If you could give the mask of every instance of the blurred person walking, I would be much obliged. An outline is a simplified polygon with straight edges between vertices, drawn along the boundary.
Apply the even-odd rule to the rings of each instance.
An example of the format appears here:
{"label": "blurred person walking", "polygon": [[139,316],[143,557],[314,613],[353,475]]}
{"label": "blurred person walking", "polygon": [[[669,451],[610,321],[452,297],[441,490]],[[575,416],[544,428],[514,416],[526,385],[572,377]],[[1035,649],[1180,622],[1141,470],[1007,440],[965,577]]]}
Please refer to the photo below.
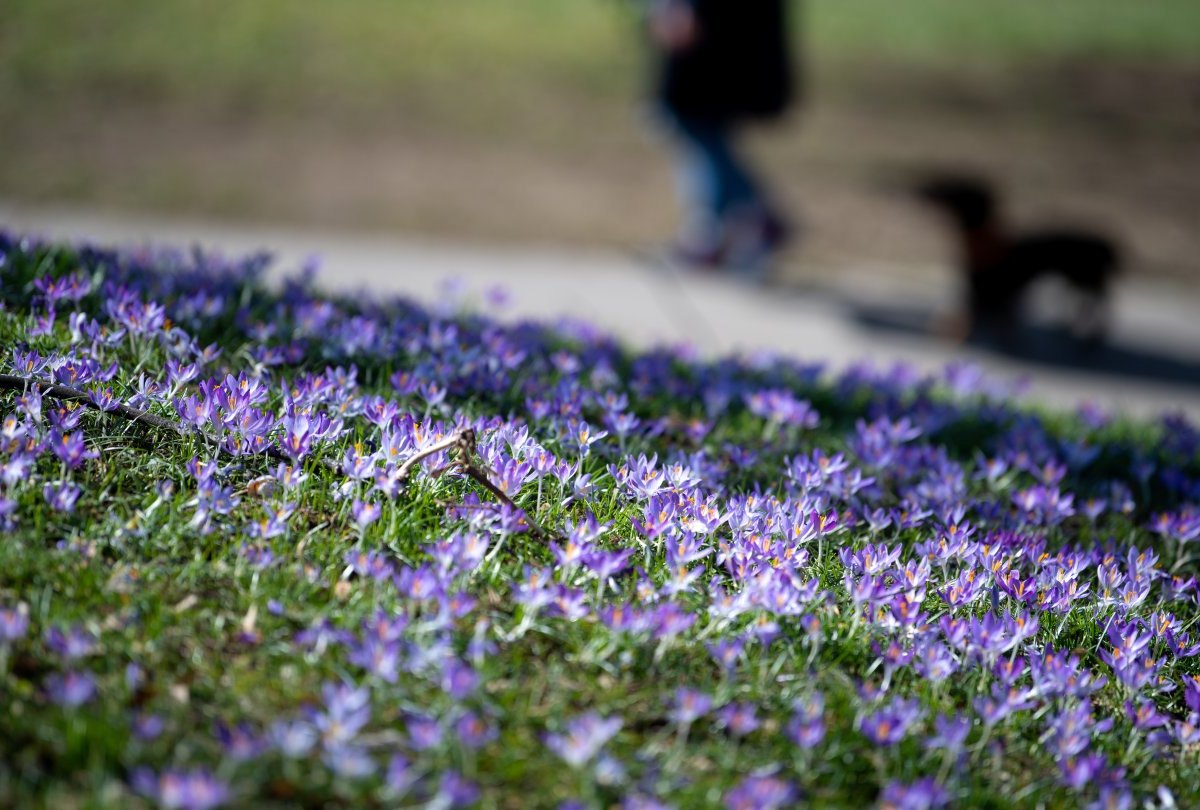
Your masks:
{"label": "blurred person walking", "polygon": [[791,229],[786,218],[738,149],[735,137],[744,124],[778,119],[793,102],[794,81],[788,37],[786,0],[651,0],[649,34],[656,51],[656,96],[676,148],[679,171],[679,193],[684,209],[684,223],[672,251],[674,259],[692,267],[764,271],[773,255],[788,241]]}

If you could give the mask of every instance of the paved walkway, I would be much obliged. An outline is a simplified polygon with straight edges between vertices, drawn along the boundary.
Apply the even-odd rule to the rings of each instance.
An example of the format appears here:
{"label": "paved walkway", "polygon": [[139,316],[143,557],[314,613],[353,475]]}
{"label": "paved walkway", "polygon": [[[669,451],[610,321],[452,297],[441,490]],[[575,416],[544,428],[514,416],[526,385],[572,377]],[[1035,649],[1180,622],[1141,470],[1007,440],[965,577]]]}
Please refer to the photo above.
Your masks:
{"label": "paved walkway", "polygon": [[83,238],[109,244],[147,243],[200,244],[234,254],[269,249],[278,257],[277,272],[292,271],[311,255],[321,258],[320,283],[332,289],[362,288],[407,294],[425,302],[436,300],[446,279],[457,278],[478,295],[497,284],[511,293],[510,317],[586,319],[634,345],[689,342],[708,354],[765,349],[840,366],[865,357],[880,365],[903,359],[930,371],[957,359],[978,362],[989,374],[1002,378],[1028,377],[1031,398],[1070,407],[1086,400],[1107,409],[1145,415],[1180,409],[1200,421],[1200,297],[1128,281],[1118,289],[1111,345],[1098,355],[1081,359],[1071,354],[1050,332],[1033,333],[1026,353],[1037,357],[1003,355],[977,347],[961,347],[932,339],[924,329],[929,312],[942,308],[954,293],[943,284],[900,282],[886,271],[842,274],[836,286],[807,291],[761,288],[721,278],[684,278],[631,255],[534,247],[517,249],[438,243],[415,239],[119,216],[78,210],[38,208],[0,201],[0,227],[64,238]]}

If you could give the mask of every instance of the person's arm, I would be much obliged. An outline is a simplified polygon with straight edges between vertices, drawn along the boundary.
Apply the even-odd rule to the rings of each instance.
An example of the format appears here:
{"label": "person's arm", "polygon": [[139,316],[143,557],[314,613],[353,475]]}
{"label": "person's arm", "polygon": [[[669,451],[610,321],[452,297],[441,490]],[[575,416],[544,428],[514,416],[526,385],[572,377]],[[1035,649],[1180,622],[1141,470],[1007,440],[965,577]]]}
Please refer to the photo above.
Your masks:
{"label": "person's arm", "polygon": [[649,26],[651,37],[658,47],[667,52],[679,52],[692,47],[700,34],[697,16],[693,3],[688,0],[653,0],[650,7]]}

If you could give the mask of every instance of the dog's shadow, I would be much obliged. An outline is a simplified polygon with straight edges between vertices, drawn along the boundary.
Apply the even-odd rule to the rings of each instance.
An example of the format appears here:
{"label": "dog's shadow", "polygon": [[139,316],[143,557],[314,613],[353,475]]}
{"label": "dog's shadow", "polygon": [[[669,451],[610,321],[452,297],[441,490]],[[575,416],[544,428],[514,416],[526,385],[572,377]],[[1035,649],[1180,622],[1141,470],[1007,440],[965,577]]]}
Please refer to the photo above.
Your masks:
{"label": "dog's shadow", "polygon": [[[969,346],[1027,362],[1053,368],[1077,370],[1126,378],[1132,381],[1160,382],[1200,387],[1200,362],[1166,350],[1124,344],[1112,341],[1097,343],[1076,338],[1064,325],[1027,323],[1007,334],[973,334],[966,342]],[[840,302],[851,321],[863,328],[874,332],[940,340],[945,340],[933,331],[934,311],[921,306],[867,304],[841,298]]]}

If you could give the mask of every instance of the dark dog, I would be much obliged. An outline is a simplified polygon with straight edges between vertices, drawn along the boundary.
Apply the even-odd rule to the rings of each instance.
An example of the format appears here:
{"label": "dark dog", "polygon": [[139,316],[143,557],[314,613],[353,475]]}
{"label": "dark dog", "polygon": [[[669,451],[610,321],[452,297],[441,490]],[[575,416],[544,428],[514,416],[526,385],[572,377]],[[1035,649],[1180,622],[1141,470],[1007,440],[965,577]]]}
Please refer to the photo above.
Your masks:
{"label": "dark dog", "polygon": [[925,181],[916,188],[920,197],[946,214],[957,232],[961,253],[961,265],[967,285],[965,321],[949,328],[959,339],[984,331],[1003,336],[1012,331],[1019,321],[1021,298],[1032,283],[1041,278],[1055,276],[1063,280],[1074,294],[1075,311],[1070,318],[1075,335],[1091,342],[1100,342],[1107,331],[1109,284],[1119,265],[1119,251],[1114,243],[1103,236],[1083,231],[1059,230],[1010,234],[999,212],[996,196],[987,183],[973,178],[948,176]]}

